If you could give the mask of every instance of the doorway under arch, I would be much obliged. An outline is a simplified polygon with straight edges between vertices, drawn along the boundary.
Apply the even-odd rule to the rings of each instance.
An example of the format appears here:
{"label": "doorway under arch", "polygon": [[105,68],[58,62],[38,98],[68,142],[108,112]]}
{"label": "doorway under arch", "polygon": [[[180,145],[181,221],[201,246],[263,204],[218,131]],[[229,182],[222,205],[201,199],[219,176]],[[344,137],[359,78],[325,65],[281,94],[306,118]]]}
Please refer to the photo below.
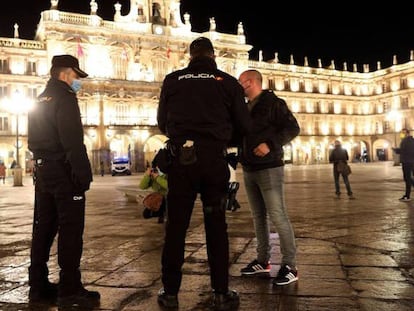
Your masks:
{"label": "doorway under arch", "polygon": [[146,164],[146,166],[151,165],[151,163],[157,151],[165,146],[165,143],[168,139],[165,135],[159,134],[151,136],[147,139],[144,145],[143,152],[144,150],[144,160]]}
{"label": "doorway under arch", "polygon": [[388,140],[384,139],[379,139],[373,142],[373,153],[374,161],[387,161],[392,159],[392,153],[391,144]]}

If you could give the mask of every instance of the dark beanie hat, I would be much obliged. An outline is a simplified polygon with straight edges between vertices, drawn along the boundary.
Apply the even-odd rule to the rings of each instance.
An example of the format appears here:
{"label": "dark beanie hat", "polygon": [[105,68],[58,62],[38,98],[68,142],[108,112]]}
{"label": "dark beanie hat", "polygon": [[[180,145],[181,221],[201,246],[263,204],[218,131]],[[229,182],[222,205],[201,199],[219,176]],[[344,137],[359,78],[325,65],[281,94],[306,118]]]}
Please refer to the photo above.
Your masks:
{"label": "dark beanie hat", "polygon": [[71,68],[80,76],[78,77],[84,78],[88,76],[88,74],[79,68],[79,63],[78,59],[71,55],[57,55],[52,58],[52,68],[55,67]]}

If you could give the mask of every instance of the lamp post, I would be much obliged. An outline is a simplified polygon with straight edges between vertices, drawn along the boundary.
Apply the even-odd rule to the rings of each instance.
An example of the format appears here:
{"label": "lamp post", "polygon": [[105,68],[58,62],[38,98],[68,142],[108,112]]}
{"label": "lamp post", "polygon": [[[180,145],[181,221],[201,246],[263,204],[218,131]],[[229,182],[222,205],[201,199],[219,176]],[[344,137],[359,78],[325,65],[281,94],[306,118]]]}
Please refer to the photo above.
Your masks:
{"label": "lamp post", "polygon": [[7,98],[7,97],[3,99],[3,105],[6,110],[15,115],[16,121],[15,133],[16,135],[15,139],[16,155],[15,164],[13,168],[13,186],[23,186],[22,179],[22,168],[20,162],[20,157],[19,150],[21,147],[19,144],[19,120],[20,114],[29,110],[32,104],[30,100],[22,95],[17,89],[12,95],[11,98]]}
{"label": "lamp post", "polygon": [[397,125],[398,121],[401,121],[402,117],[401,112],[396,110],[392,110],[387,113],[386,118],[389,122],[390,121],[394,122],[394,143],[393,154],[394,166],[399,166],[400,164],[400,160],[399,153],[398,155],[395,151],[395,148],[398,148],[397,143],[397,134],[401,129],[401,123],[400,125],[400,129],[397,130]]}

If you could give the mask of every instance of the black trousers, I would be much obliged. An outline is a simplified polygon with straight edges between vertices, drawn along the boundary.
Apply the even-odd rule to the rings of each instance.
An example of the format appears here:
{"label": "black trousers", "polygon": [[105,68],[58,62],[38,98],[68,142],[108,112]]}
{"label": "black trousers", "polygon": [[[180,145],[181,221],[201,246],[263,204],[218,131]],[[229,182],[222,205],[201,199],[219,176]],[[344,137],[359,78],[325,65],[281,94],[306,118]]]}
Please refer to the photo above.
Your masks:
{"label": "black trousers", "polygon": [[413,174],[414,167],[414,163],[408,162],[403,162],[402,165],[403,178],[405,182],[405,196],[409,198],[410,198],[411,193],[411,189],[414,185]]}
{"label": "black trousers", "polygon": [[70,177],[70,170],[64,162],[60,161],[47,161],[43,164],[36,167],[35,196],[35,201],[32,240],[30,257],[31,261],[29,269],[29,285],[33,287],[40,286],[48,281],[48,263],[51,247],[57,233],[58,235],[58,262],[60,269],[59,295],[69,295],[79,290],[81,286],[80,260],[82,255],[85,212],[85,192],[77,191]]}
{"label": "black trousers", "polygon": [[182,279],[182,268],[184,261],[185,240],[196,198],[199,192],[203,206],[204,224],[206,238],[208,262],[210,269],[211,286],[216,292],[225,293],[228,289],[229,249],[227,227],[225,216],[225,201],[227,197],[228,181],[230,175],[227,163],[224,158],[222,146],[200,146],[196,144],[197,161],[193,164],[183,166],[177,157],[173,158],[172,164],[168,172],[167,217],[165,237],[165,242],[162,255],[162,280],[166,294],[175,295],[179,292]]}

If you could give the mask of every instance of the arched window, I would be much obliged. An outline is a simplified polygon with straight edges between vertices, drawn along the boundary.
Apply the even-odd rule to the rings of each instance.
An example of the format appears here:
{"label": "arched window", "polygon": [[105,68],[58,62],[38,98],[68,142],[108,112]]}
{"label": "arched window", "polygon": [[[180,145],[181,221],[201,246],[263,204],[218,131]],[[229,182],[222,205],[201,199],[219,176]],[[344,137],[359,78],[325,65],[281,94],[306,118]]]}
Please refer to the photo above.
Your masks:
{"label": "arched window", "polygon": [[115,124],[118,125],[130,125],[130,119],[129,106],[125,103],[122,102],[120,103],[115,104]]}

